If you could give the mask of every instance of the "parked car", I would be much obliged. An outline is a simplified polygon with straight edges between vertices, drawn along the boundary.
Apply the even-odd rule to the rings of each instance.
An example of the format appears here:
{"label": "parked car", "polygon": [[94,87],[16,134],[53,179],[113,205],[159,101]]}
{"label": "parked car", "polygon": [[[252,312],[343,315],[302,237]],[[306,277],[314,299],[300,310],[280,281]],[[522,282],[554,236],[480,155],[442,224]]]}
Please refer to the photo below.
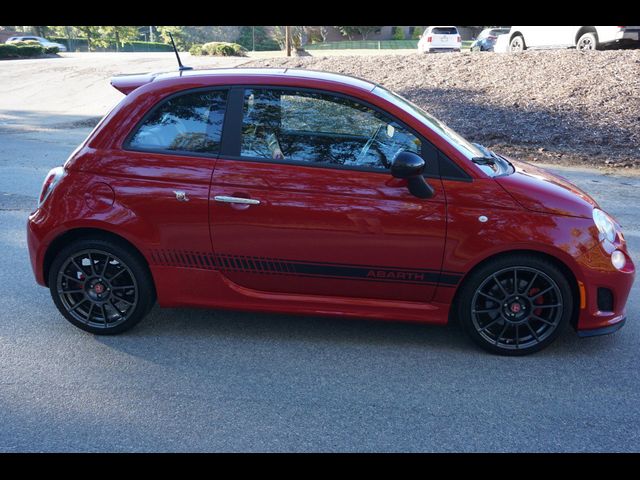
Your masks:
{"label": "parked car", "polygon": [[640,46],[640,26],[512,26],[510,31],[509,42],[510,51],[515,52],[522,51],[529,48],[565,48],[574,47],[580,50],[593,50],[615,46]]}
{"label": "parked car", "polygon": [[36,36],[14,36],[7,39],[6,43],[13,43],[27,41],[33,41],[37,42],[42,46],[46,48],[57,47],[59,52],[66,52],[67,50],[66,46],[60,43],[54,42],[49,41],[44,38]]}
{"label": "parked car", "polygon": [[157,299],[161,307],[185,306],[398,320],[438,324],[460,321],[472,339],[488,351],[508,355],[528,354],[548,346],[568,323],[582,336],[606,334],[621,328],[626,318],[625,304],[636,272],[619,224],[588,195],[564,179],[532,165],[500,155],[471,142],[403,97],[369,81],[332,73],[289,69],[221,69],[113,77],[111,84],[126,95],[61,166],[51,170],[44,181],[37,209],[29,216],[27,239],[36,282],[49,288],[55,305],[72,324],[94,334],[117,334],[134,326],[148,313]]}
{"label": "parked car", "polygon": [[423,53],[451,51],[460,52],[462,43],[460,34],[455,26],[430,26],[423,33],[418,43],[418,50]]}
{"label": "parked car", "polygon": [[473,42],[470,47],[470,51],[493,51],[495,43],[499,35],[505,34],[509,33],[510,28],[489,28],[483,30]]}

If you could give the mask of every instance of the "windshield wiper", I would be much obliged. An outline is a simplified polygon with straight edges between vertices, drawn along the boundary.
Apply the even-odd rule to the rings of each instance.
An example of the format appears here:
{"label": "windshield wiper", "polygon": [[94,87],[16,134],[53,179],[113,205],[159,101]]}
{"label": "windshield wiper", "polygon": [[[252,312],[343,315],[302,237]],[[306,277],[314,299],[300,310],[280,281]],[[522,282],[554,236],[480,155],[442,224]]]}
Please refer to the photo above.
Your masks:
{"label": "windshield wiper", "polygon": [[475,163],[479,165],[496,165],[496,160],[492,157],[486,157],[482,156],[484,157],[473,157],[471,160]]}

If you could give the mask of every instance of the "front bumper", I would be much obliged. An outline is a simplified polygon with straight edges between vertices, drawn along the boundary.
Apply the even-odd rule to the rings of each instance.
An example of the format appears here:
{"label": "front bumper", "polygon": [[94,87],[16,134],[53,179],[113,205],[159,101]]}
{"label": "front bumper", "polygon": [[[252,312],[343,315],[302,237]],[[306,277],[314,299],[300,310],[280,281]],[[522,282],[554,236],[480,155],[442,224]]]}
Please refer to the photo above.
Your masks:
{"label": "front bumper", "polygon": [[[624,243],[613,244],[603,241],[577,258],[581,272],[577,275],[577,279],[582,286],[580,306],[576,328],[579,335],[585,337],[612,333],[622,327],[626,320],[626,303],[635,278],[635,267],[627,251]],[[609,290],[613,297],[613,305],[611,309],[601,311],[598,301],[598,288]],[[622,270],[618,270],[611,264],[611,254],[616,249],[624,252],[628,260]]]}
{"label": "front bumper", "polygon": [[611,334],[619,330],[626,322],[626,317],[621,317],[621,319],[615,323],[611,325],[604,327],[594,329],[586,330],[578,330],[577,333],[579,337],[586,337],[599,336]]}

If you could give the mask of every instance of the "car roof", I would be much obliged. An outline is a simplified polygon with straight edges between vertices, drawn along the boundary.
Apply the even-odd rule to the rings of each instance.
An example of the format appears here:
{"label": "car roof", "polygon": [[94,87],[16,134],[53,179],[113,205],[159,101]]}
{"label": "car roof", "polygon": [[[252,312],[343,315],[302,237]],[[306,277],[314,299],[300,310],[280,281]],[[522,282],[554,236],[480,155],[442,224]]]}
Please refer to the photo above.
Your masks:
{"label": "car roof", "polygon": [[111,83],[114,87],[123,93],[127,94],[142,85],[166,80],[179,81],[183,79],[186,84],[190,79],[210,77],[214,78],[229,77],[244,77],[243,82],[252,77],[263,77],[287,79],[299,78],[314,80],[319,80],[352,87],[370,92],[378,85],[356,77],[326,71],[284,68],[249,68],[237,67],[235,68],[198,69],[136,75],[122,75],[111,78]]}

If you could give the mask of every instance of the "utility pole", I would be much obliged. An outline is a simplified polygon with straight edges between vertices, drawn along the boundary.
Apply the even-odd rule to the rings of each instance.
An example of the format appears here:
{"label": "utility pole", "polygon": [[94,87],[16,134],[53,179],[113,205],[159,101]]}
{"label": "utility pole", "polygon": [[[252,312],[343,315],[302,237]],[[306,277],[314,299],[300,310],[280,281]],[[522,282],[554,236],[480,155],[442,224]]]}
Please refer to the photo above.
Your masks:
{"label": "utility pole", "polygon": [[285,29],[286,54],[288,58],[291,56],[291,35],[290,26],[286,26]]}
{"label": "utility pole", "polygon": [[150,42],[154,42],[153,26],[149,26],[149,40]]}

